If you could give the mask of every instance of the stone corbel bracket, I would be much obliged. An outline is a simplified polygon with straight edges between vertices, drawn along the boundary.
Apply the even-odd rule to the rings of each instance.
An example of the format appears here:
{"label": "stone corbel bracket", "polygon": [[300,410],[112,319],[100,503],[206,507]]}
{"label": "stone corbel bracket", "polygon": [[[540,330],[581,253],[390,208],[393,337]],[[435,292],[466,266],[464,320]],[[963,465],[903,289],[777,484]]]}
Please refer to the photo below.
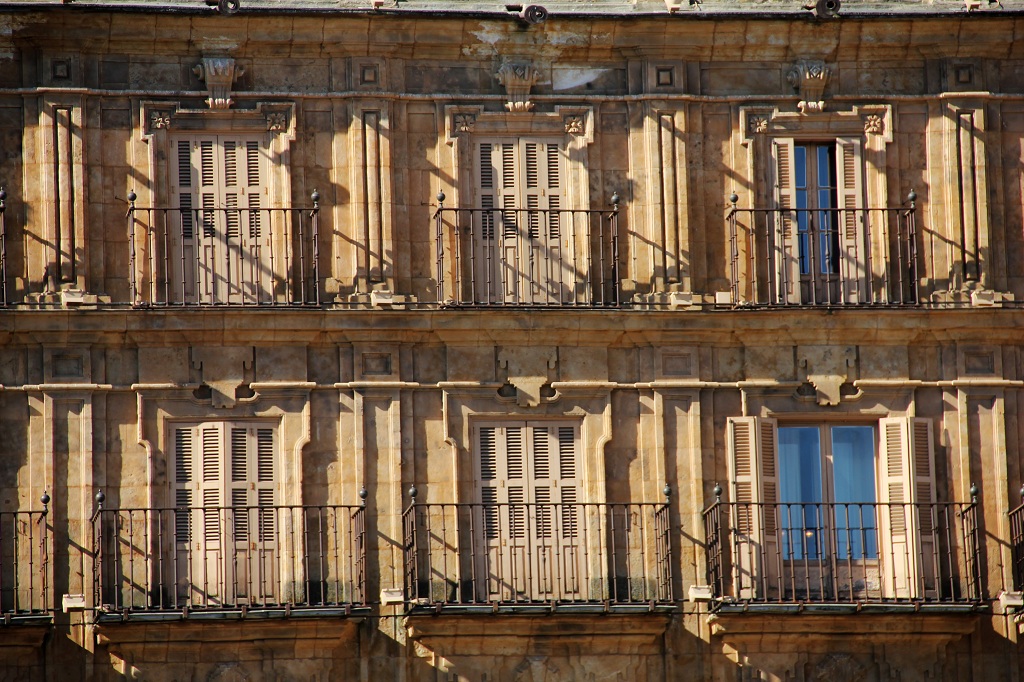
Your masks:
{"label": "stone corbel bracket", "polygon": [[814,386],[818,404],[824,406],[837,406],[841,400],[841,385],[856,378],[856,368],[857,350],[855,346],[816,346],[799,346],[798,353],[800,378]]}
{"label": "stone corbel bracket", "polygon": [[534,104],[529,99],[531,89],[541,79],[541,72],[528,62],[516,62],[510,61],[504,63],[495,74],[495,78],[505,87],[508,97],[505,107],[511,113],[525,113],[533,110]]}
{"label": "stone corbel bracket", "polygon": [[510,347],[501,349],[498,354],[498,362],[499,368],[506,370],[509,383],[517,389],[517,404],[521,407],[536,407],[541,403],[541,388],[551,381],[551,371],[557,367],[557,349],[553,347]]}
{"label": "stone corbel bracket", "polygon": [[193,71],[198,78],[206,83],[208,94],[207,104],[212,109],[228,109],[233,102],[232,95],[232,87],[234,82],[244,74],[244,68],[236,63],[234,59],[229,57],[203,57],[202,62],[193,67]]}
{"label": "stone corbel bracket", "polygon": [[787,75],[787,81],[799,92],[800,100],[797,104],[799,111],[804,114],[824,112],[826,106],[824,95],[824,91],[830,81],[832,70],[821,60],[799,60],[790,70]]}

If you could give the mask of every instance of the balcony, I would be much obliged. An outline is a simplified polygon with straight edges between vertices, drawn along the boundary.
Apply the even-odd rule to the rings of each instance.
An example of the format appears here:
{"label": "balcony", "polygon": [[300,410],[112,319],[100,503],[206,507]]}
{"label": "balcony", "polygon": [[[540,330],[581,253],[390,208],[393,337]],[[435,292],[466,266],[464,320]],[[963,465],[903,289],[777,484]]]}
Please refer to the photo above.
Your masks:
{"label": "balcony", "polygon": [[194,618],[264,617],[343,615],[366,610],[364,508],[360,506],[324,505],[320,506],[290,506],[99,509],[92,518],[95,608],[98,621],[155,620]]}
{"label": "balcony", "polygon": [[0,512],[0,625],[21,624],[45,624],[51,622],[53,610],[51,588],[48,580],[49,558],[52,545],[50,530],[47,523],[48,513],[46,506],[50,498],[44,494],[44,507],[42,511],[15,511]]}
{"label": "balcony", "polygon": [[730,244],[731,303],[738,306],[905,306],[919,303],[922,297],[919,288],[914,195],[906,208],[793,209],[783,208],[740,209],[734,204],[727,216]]}
{"label": "balcony", "polygon": [[715,502],[704,513],[708,580],[718,607],[739,603],[747,605],[848,605],[919,609],[933,607],[951,610],[974,608],[983,598],[980,574],[980,552],[976,503],[895,504],[891,503],[776,504]]}
{"label": "balcony", "polygon": [[437,245],[437,301],[450,306],[610,307],[622,304],[619,278],[618,206],[609,211],[589,210],[551,210],[512,208],[446,208],[442,205],[435,213]]}
{"label": "balcony", "polygon": [[139,207],[132,203],[127,213],[129,241],[130,298],[135,306],[313,306],[321,304],[318,265],[318,195],[314,194],[313,208],[239,208],[235,207],[173,208]]}
{"label": "balcony", "polygon": [[672,567],[668,505],[659,504],[413,504],[404,513],[405,600],[415,609],[471,611],[650,611],[673,606]]}

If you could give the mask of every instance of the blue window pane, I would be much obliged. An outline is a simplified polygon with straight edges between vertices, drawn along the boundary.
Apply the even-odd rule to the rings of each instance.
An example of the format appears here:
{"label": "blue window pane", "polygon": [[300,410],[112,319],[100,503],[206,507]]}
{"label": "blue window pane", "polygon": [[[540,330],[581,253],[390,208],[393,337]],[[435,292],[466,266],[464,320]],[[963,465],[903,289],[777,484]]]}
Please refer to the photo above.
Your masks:
{"label": "blue window pane", "polygon": [[794,165],[796,188],[807,188],[807,147],[803,146],[796,146],[794,150]]}
{"label": "blue window pane", "polygon": [[815,427],[783,427],[778,429],[779,442],[778,446],[780,490],[779,525],[782,536],[784,559],[815,559],[822,556],[823,546],[821,455],[819,429]]}
{"label": "blue window pane", "polygon": [[817,147],[818,187],[834,187],[832,169],[834,165],[831,160],[831,147],[822,145]]}
{"label": "blue window pane", "polygon": [[837,547],[839,559],[852,559],[877,558],[876,488],[875,481],[875,428],[868,426],[843,426],[831,428],[833,468],[833,481],[836,521]]}

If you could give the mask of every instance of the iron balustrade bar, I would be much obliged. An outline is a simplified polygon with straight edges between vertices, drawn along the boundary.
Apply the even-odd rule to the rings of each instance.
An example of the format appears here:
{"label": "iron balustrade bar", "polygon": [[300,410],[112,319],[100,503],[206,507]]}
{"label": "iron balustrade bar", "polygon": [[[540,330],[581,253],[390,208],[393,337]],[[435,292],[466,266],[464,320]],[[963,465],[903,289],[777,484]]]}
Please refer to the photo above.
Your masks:
{"label": "iron balustrade bar", "polygon": [[129,237],[129,292],[134,306],[317,306],[321,304],[319,257],[319,195],[314,193],[314,207],[264,208],[219,207],[189,208],[139,207],[131,200],[126,215]]}
{"label": "iron balustrade bar", "polygon": [[7,306],[10,302],[7,289],[7,256],[6,245],[7,241],[6,228],[6,191],[0,186],[0,305]]}
{"label": "iron balustrade bar", "polygon": [[918,270],[916,212],[914,200],[909,199],[909,208],[838,208],[816,209],[764,208],[741,209],[733,205],[728,212],[730,292],[733,305],[802,306],[897,306],[916,305],[922,301]]}
{"label": "iron balustrade bar", "polygon": [[93,554],[95,561],[93,609],[120,612],[190,611],[246,608],[250,610],[274,608],[311,609],[367,605],[365,577],[365,507],[352,505],[276,506],[256,506],[98,509],[92,519]]}
{"label": "iron balustrade bar", "polygon": [[716,501],[703,512],[708,583],[716,598],[739,601],[781,603],[861,603],[918,602],[974,605],[984,599],[980,570],[981,545],[977,521],[977,502],[963,503],[733,503]]}
{"label": "iron balustrade bar", "polygon": [[45,509],[41,511],[0,511],[0,617],[51,613],[54,609],[48,576],[50,551],[52,546],[51,530],[47,522],[49,512]]}
{"label": "iron balustrade bar", "polygon": [[619,246],[617,205],[613,210],[566,210],[517,208],[445,208],[442,203],[435,212],[436,255],[438,303],[460,306],[612,307],[622,305],[622,296],[618,270]]}
{"label": "iron balustrade bar", "polygon": [[670,517],[667,504],[643,503],[634,504],[552,503],[513,504],[453,503],[412,503],[403,514],[405,599],[410,603],[452,606],[538,604],[670,604],[673,600]]}
{"label": "iron balustrade bar", "polygon": [[1010,538],[1012,552],[1014,591],[1024,591],[1024,502],[1009,512],[1011,537]]}

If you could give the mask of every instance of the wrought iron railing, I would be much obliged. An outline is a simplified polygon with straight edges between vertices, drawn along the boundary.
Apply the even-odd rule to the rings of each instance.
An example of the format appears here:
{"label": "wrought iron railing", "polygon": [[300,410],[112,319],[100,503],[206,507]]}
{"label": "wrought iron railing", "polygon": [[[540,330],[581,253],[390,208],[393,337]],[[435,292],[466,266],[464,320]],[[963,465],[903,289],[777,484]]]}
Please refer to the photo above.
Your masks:
{"label": "wrought iron railing", "polygon": [[0,511],[0,619],[5,620],[31,614],[43,614],[54,611],[48,574],[52,537],[48,522],[48,510],[49,496],[44,494],[42,511]]}
{"label": "wrought iron railing", "polygon": [[0,305],[6,305],[11,302],[8,297],[7,286],[7,258],[6,245],[7,241],[6,226],[6,191],[0,186]]}
{"label": "wrought iron railing", "polygon": [[95,609],[118,612],[187,611],[226,609],[315,609],[366,605],[364,507],[343,505],[277,506],[99,509],[92,518],[93,552],[95,563],[94,587]]}
{"label": "wrought iron railing", "polygon": [[656,504],[413,504],[404,512],[405,598],[413,604],[447,605],[556,604],[606,603],[610,605],[672,603],[673,593],[668,505]]}
{"label": "wrought iron railing", "polygon": [[549,210],[522,208],[445,208],[442,204],[435,214],[437,246],[437,294],[439,303],[463,306],[560,306],[583,307],[617,306],[623,303],[619,278],[618,206],[608,210]]}
{"label": "wrought iron railing", "polygon": [[[1009,512],[1011,536],[1011,543],[1013,566],[1014,591],[1024,591],[1024,502]],[[1022,487],[1022,498],[1024,498],[1024,487]]]}
{"label": "wrought iron railing", "polygon": [[143,306],[200,306],[204,305],[267,306],[317,305],[321,304],[318,235],[319,194],[313,192],[313,208],[173,207],[175,208],[136,207],[134,193],[129,194],[130,205],[128,211],[130,295],[133,304]]}
{"label": "wrought iron railing", "polygon": [[829,305],[912,305],[920,302],[915,215],[915,196],[912,192],[907,207],[887,208],[848,208],[816,209],[766,208],[740,209],[734,203],[727,216],[730,240],[731,303],[735,305]]}
{"label": "wrought iron railing", "polygon": [[708,583],[717,599],[728,601],[792,603],[930,602],[947,603],[976,603],[983,598],[980,571],[980,549],[977,521],[977,503],[774,503],[714,503],[704,513]]}

